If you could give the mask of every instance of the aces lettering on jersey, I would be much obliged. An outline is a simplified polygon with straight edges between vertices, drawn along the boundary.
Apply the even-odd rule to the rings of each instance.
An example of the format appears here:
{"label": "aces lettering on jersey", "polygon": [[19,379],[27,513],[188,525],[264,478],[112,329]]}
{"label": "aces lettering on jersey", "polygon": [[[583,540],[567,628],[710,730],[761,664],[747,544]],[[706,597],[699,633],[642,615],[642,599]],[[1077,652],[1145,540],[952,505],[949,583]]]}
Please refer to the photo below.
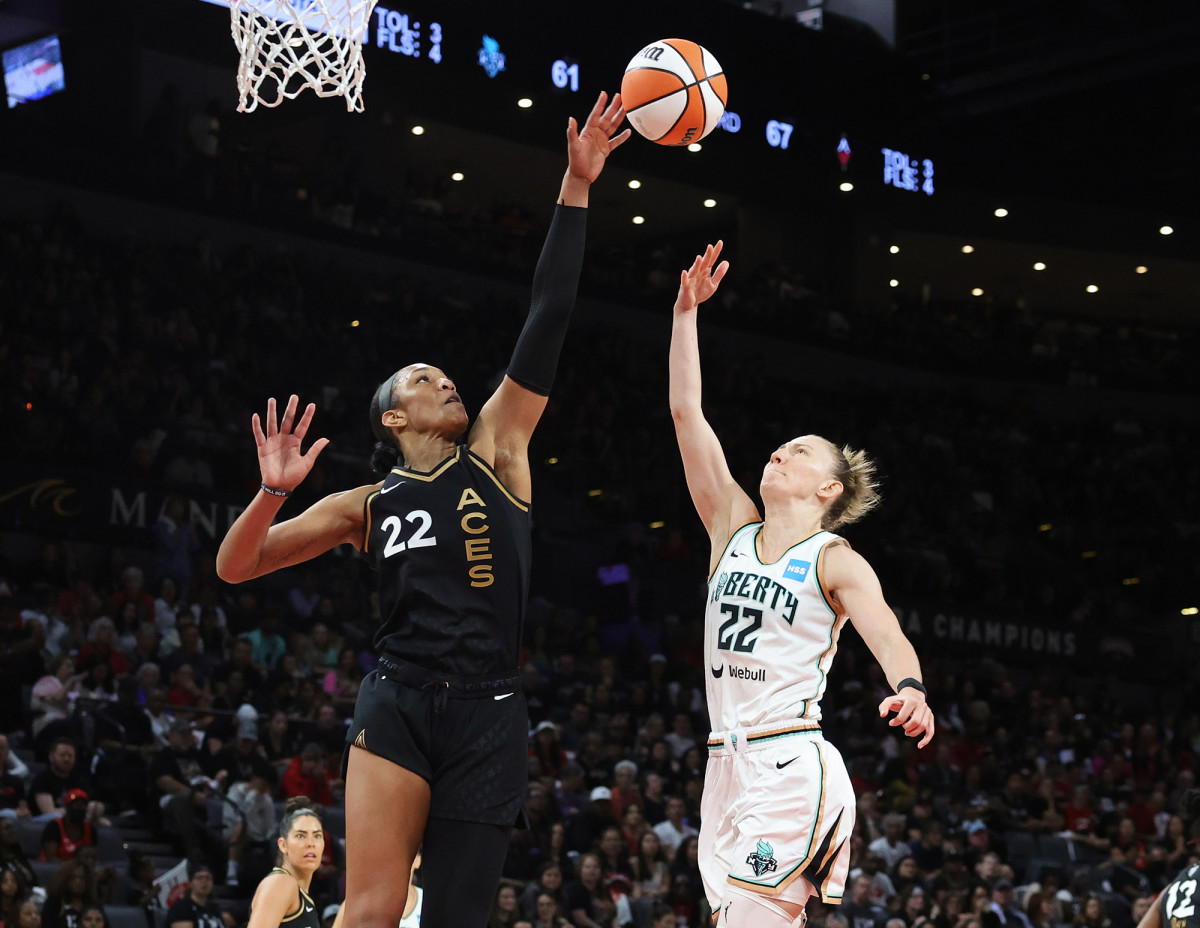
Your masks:
{"label": "aces lettering on jersey", "polygon": [[[479,510],[486,508],[486,503],[469,487],[464,489],[457,507],[458,512],[470,507],[461,518],[460,525],[464,532],[475,537],[467,538],[464,543],[467,562],[491,561],[489,526],[486,513]],[[468,570],[471,586],[476,587],[486,587],[495,583],[491,564],[472,564]]]}
{"label": "aces lettering on jersey", "polygon": [[[480,588],[491,586],[495,581],[492,563],[474,563],[492,561],[490,528],[483,499],[471,488],[465,488],[456,510],[462,513],[460,526],[465,535],[464,544],[465,558],[470,565],[467,572],[470,586]],[[426,510],[414,510],[403,517],[390,516],[381,523],[380,528],[389,537],[383,551],[384,559],[410,549],[437,545],[437,537],[431,533],[433,519]]]}

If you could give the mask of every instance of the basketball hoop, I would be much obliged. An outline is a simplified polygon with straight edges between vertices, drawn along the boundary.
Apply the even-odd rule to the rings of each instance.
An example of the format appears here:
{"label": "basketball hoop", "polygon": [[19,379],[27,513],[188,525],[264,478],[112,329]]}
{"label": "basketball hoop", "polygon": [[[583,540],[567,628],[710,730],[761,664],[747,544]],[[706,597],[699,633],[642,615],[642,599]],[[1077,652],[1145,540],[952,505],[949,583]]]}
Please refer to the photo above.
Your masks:
{"label": "basketball hoop", "polygon": [[376,0],[230,0],[232,36],[241,57],[236,80],[239,92],[238,112],[251,112],[259,105],[274,107],[310,88],[320,97],[344,96],[348,112],[363,112],[362,86],[365,75],[361,46]]}

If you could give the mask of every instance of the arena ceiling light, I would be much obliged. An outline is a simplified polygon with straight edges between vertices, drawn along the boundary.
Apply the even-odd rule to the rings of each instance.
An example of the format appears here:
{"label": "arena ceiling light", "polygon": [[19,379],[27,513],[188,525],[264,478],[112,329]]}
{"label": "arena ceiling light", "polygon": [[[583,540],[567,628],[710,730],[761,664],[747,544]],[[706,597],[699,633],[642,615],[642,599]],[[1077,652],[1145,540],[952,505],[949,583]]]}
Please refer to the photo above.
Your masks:
{"label": "arena ceiling light", "polygon": [[898,287],[899,283],[898,279],[893,278],[889,280],[889,287],[894,288]]}
{"label": "arena ceiling light", "polygon": [[687,151],[695,153],[702,150],[702,145],[697,142],[693,142],[687,146]]}
{"label": "arena ceiling light", "polygon": [[451,176],[452,181],[460,182],[464,180],[465,175],[461,172],[454,172]]}
{"label": "arena ceiling light", "polygon": [[1036,271],[1042,271],[1046,269],[1046,265],[1043,261],[1038,261],[1033,264],[1033,269]]}
{"label": "arena ceiling light", "polygon": [[977,297],[984,295],[984,289],[977,287],[971,290],[971,295]]}
{"label": "arena ceiling light", "polygon": [[998,218],[1003,218],[1007,217],[1009,213],[1007,209],[1002,207],[1000,207],[994,210],[994,216]]}
{"label": "arena ceiling light", "polygon": [[975,250],[974,246],[968,244],[962,246],[961,251],[964,254],[972,254]]}
{"label": "arena ceiling light", "polygon": [[633,224],[638,225],[644,224],[645,220],[643,216],[639,215],[635,215],[632,219]]}
{"label": "arena ceiling light", "polygon": [[703,201],[703,205],[707,208],[712,208],[717,205],[717,201],[712,198],[707,198]]}
{"label": "arena ceiling light", "polygon": [[1091,294],[1097,293],[1099,289],[1097,285],[1093,284],[1088,284],[1085,291]]}
{"label": "arena ceiling light", "polygon": [[889,248],[889,252],[892,254],[896,254],[900,252],[900,246],[892,244]]}
{"label": "arena ceiling light", "polygon": [[1174,230],[1172,226],[1168,225],[1164,225],[1160,227],[1159,232],[1160,234],[1165,236],[1173,234]]}
{"label": "arena ceiling light", "polygon": [[1145,265],[1140,265],[1135,268],[1135,273],[1141,275],[1147,273],[1148,269]]}
{"label": "arena ceiling light", "polygon": [[854,188],[854,184],[848,181],[844,181],[839,184],[839,190],[843,192],[851,192]]}
{"label": "arena ceiling light", "polygon": [[640,180],[636,179],[631,179],[627,185],[629,189],[639,189],[642,185]]}
{"label": "arena ceiling light", "polygon": [[413,135],[419,136],[425,134],[425,128],[420,125],[414,125],[410,130]]}
{"label": "arena ceiling light", "polygon": [[527,109],[532,107],[533,103],[532,99],[527,97],[522,97],[517,102],[517,106],[523,109]]}

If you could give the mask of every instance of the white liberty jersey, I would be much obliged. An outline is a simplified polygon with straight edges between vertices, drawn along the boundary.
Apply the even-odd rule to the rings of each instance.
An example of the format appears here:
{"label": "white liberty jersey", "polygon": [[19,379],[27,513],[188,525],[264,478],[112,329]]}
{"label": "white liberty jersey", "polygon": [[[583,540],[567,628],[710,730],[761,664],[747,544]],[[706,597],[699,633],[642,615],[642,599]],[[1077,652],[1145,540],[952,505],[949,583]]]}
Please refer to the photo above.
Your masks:
{"label": "white liberty jersey", "polygon": [[826,675],[836,652],[838,638],[847,616],[839,616],[823,591],[818,578],[819,559],[827,545],[847,543],[834,533],[821,531],[791,547],[776,563],[763,564],[757,555],[756,540],[763,523],[758,521],[739,528],[730,540],[709,582],[705,619],[705,651],[708,662],[706,686],[711,729],[718,732],[790,719],[820,720],[820,700],[826,688]]}

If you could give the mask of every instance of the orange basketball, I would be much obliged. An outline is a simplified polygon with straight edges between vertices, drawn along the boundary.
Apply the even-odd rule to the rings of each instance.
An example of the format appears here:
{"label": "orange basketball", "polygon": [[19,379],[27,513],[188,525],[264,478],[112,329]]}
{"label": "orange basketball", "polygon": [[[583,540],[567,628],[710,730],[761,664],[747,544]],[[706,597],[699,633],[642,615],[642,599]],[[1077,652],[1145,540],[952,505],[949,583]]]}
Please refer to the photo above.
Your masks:
{"label": "orange basketball", "polygon": [[724,111],[727,99],[726,77],[714,56],[706,49],[692,41],[672,38],[650,44],[635,55],[626,68],[621,87],[621,93],[627,117],[635,130],[648,139],[662,145],[686,145],[704,138],[716,127]]}

